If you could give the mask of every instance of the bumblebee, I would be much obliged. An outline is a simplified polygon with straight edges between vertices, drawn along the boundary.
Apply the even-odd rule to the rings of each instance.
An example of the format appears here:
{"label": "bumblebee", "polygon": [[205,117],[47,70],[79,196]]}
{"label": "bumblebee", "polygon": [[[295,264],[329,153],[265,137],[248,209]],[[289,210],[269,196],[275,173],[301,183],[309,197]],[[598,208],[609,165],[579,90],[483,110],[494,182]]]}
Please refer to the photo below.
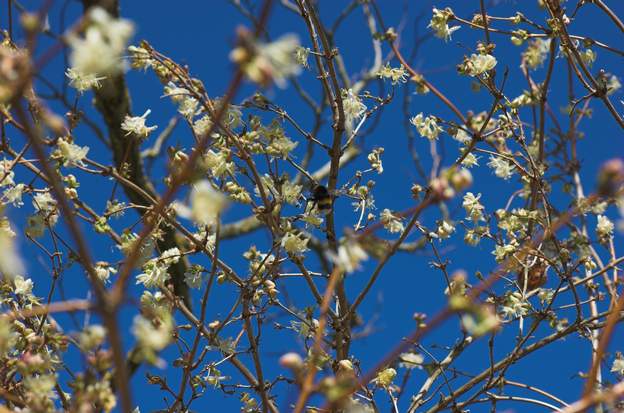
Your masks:
{"label": "bumblebee", "polygon": [[[526,290],[531,291],[541,287],[546,283],[547,279],[547,274],[549,266],[544,262],[540,260],[540,261],[527,270],[523,270],[519,271],[517,274],[517,281],[520,288],[524,290],[526,282]],[[527,272],[525,277],[525,271]]]}
{"label": "bumblebee", "polygon": [[328,189],[324,186],[319,184],[314,187],[309,201],[313,202],[312,209],[315,205],[319,211],[326,213],[332,209],[333,205],[333,199]]}

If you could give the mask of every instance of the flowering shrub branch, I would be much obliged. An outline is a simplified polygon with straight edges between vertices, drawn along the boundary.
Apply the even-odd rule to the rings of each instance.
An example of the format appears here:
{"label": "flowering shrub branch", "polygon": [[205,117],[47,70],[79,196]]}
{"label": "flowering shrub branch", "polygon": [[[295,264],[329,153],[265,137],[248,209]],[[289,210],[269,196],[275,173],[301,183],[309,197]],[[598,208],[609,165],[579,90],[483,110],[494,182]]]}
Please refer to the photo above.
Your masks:
{"label": "flowering shrub branch", "polygon": [[[247,2],[229,1],[244,24],[228,32],[233,45],[225,56],[216,56],[207,42],[209,59],[229,59],[231,77],[221,88],[155,46],[158,39],[135,40],[136,23],[120,15],[120,1],[83,0],[82,16],[70,27],[56,34],[46,17],[57,7],[51,0],[33,12],[13,0],[4,4],[9,25],[0,32],[0,367],[0,400],[11,410],[29,412],[77,411],[138,412],[162,400],[165,412],[205,410],[216,398],[245,412],[313,411],[366,412],[495,410],[513,403],[567,412],[614,411],[621,407],[624,355],[613,338],[622,319],[621,239],[624,228],[624,159],[602,159],[586,145],[597,145],[596,122],[608,122],[616,145],[624,127],[617,60],[624,56],[615,38],[600,39],[581,23],[591,7],[618,36],[624,32],[618,8],[602,0],[571,2],[548,0],[514,5],[518,10],[483,1],[432,8],[428,24],[415,18],[416,33],[396,19],[390,6],[376,0],[352,1],[342,10],[319,10],[320,4],[310,0]],[[516,367],[527,365],[527,357],[547,347],[574,346],[567,337],[579,337],[578,359],[569,364],[582,380],[577,396],[562,396],[539,380],[518,381]],[[132,69],[154,85],[163,100],[134,112]],[[408,334],[383,348],[363,347],[363,340],[378,340],[387,314],[405,323]],[[355,60],[343,32],[365,34],[364,63]],[[376,308],[374,296],[386,291],[401,314],[390,305]],[[468,360],[481,349],[488,355],[476,370]],[[430,43],[445,52],[417,61]],[[283,33],[280,18],[299,26],[299,33]],[[568,379],[570,372],[552,371],[551,381]],[[161,124],[164,105],[170,105],[169,125]],[[402,115],[404,138],[391,124]],[[393,296],[408,292],[416,298],[399,302]]]}

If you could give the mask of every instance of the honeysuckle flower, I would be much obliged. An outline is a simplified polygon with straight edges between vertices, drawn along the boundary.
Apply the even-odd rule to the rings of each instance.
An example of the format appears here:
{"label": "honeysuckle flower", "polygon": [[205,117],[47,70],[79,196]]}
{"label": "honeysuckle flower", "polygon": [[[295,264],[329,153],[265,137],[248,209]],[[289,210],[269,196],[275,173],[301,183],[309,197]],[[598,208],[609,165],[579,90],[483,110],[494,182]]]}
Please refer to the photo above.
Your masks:
{"label": "honeysuckle flower", "polygon": [[97,324],[88,326],[80,333],[78,338],[80,346],[83,350],[88,351],[94,349],[100,345],[105,341],[107,335],[106,330],[103,326]]}
{"label": "honeysuckle flower", "polygon": [[546,39],[536,38],[530,42],[526,50],[522,55],[522,60],[529,68],[534,69],[542,65],[548,55],[550,48],[551,39]]}
{"label": "honeysuckle flower", "polygon": [[496,330],[500,326],[500,321],[496,314],[493,310],[491,305],[484,304],[475,308],[470,312],[464,313],[461,318],[462,325],[471,336],[479,337]]}
{"label": "honeysuckle flower", "polygon": [[496,246],[492,254],[495,255],[496,262],[501,262],[508,256],[516,251],[518,247],[518,242],[514,238],[510,243]]}
{"label": "honeysuckle flower", "polygon": [[54,398],[55,396],[53,391],[57,381],[56,375],[52,374],[42,374],[40,375],[29,375],[23,379],[22,383],[29,396],[35,399],[47,399]]}
{"label": "honeysuckle flower", "polygon": [[384,152],[384,148],[375,148],[367,157],[367,158],[373,170],[377,171],[378,175],[383,173],[383,167],[381,158],[381,154]]}
{"label": "honeysuckle flower", "polygon": [[501,157],[495,156],[490,156],[490,160],[487,165],[494,170],[495,175],[505,180],[509,179],[513,175],[513,171],[515,167],[512,163]]}
{"label": "honeysuckle flower", "polygon": [[441,239],[446,239],[450,237],[455,231],[455,227],[446,221],[444,219],[439,225],[436,232],[437,236]]}
{"label": "honeysuckle flower", "polygon": [[430,116],[425,117],[422,112],[410,119],[410,123],[415,126],[420,135],[430,140],[434,140],[438,138],[440,132],[444,131],[437,123],[434,117]]}
{"label": "honeysuckle flower", "polygon": [[154,61],[151,57],[149,52],[145,48],[138,46],[131,45],[126,49],[130,52],[131,62],[131,67],[135,69],[141,69],[146,70],[153,66]]}
{"label": "honeysuckle flower", "polygon": [[194,122],[193,127],[194,132],[198,137],[202,137],[207,135],[211,128],[213,123],[209,115],[205,115],[200,118]]}
{"label": "honeysuckle flower", "polygon": [[143,284],[147,288],[154,288],[158,287],[163,286],[166,281],[170,278],[168,271],[168,267],[162,263],[157,262],[157,260],[152,259],[143,265],[143,273],[141,273],[135,278],[137,279],[136,284]]}
{"label": "honeysuckle flower", "polygon": [[530,308],[529,303],[524,300],[521,293],[517,292],[512,293],[507,295],[507,298],[504,304],[500,307],[500,312],[504,319],[509,319],[518,317],[523,316],[527,314]]}
{"label": "honeysuckle flower", "polygon": [[45,233],[46,225],[44,219],[41,215],[37,214],[38,215],[33,215],[28,217],[25,232],[29,237],[36,238],[40,238]]}
{"label": "honeysuckle flower", "polygon": [[478,166],[478,159],[474,154],[470,153],[464,158],[464,160],[460,163],[467,168],[470,168],[474,166]]}
{"label": "honeysuckle flower", "polygon": [[483,219],[483,212],[484,208],[479,201],[481,194],[475,195],[471,192],[469,192],[464,195],[462,205],[466,212],[469,217],[475,222]]}
{"label": "honeysuckle flower", "polygon": [[11,204],[16,207],[19,207],[23,205],[22,198],[23,193],[25,188],[25,184],[20,183],[18,184],[6,189],[3,194],[2,199],[3,204]]}
{"label": "honeysuckle flower", "polygon": [[190,96],[186,96],[180,100],[177,109],[180,114],[185,118],[190,121],[191,121],[193,117],[199,113],[199,101],[195,98]]}
{"label": "honeysuckle flower", "polygon": [[69,80],[69,85],[81,93],[91,89],[97,89],[101,87],[100,81],[107,79],[103,76],[98,76],[92,73],[85,74],[73,68],[70,68],[66,70],[66,75]]}
{"label": "honeysuckle flower", "polygon": [[56,208],[56,201],[49,192],[40,192],[33,196],[33,205],[36,210],[44,212],[50,212]]}
{"label": "honeysuckle flower", "polygon": [[282,185],[281,190],[284,201],[291,205],[295,205],[299,200],[301,193],[303,187],[294,183],[289,181],[285,181]]}
{"label": "honeysuckle flower", "polygon": [[367,107],[361,100],[351,89],[345,90],[344,88],[341,92],[342,96],[343,106],[345,118],[345,128],[347,131],[347,135],[350,135],[353,130],[354,122],[362,117],[366,113]]}
{"label": "honeysuckle flower", "polygon": [[71,50],[69,59],[72,68],[83,77],[90,76],[101,76],[117,74],[124,69],[124,62],[122,58],[127,43],[134,31],[133,24],[128,20],[111,17],[103,8],[95,7],[89,11],[87,17],[89,21],[83,37],[77,36],[74,32],[67,37]]}
{"label": "honeysuckle flower", "polygon": [[97,262],[94,269],[98,278],[104,283],[109,282],[111,274],[117,274],[117,270],[109,265],[108,263],[104,262]]}
{"label": "honeysuckle flower", "polygon": [[14,293],[18,295],[26,296],[31,294],[33,286],[33,281],[20,275],[16,275],[13,280],[14,284]]}
{"label": "honeysuckle flower", "polygon": [[607,242],[613,236],[613,232],[615,227],[613,222],[607,217],[603,215],[598,215],[597,218],[596,232],[599,239],[603,243]]}
{"label": "honeysuckle flower", "polygon": [[298,353],[290,352],[286,353],[280,357],[278,363],[281,367],[290,369],[297,370],[304,366],[303,359]]}
{"label": "honeysuckle flower", "polygon": [[5,159],[0,162],[0,187],[2,187],[10,185],[14,185],[14,177],[15,173],[12,169],[14,165],[13,165],[11,161]]}
{"label": "honeysuckle flower", "polygon": [[591,67],[597,58],[597,54],[594,50],[590,49],[586,49],[580,53],[581,58],[585,64],[589,67]]}
{"label": "honeysuckle flower", "polygon": [[615,373],[620,376],[624,376],[624,356],[619,352],[617,352],[611,368],[609,372]]}
{"label": "honeysuckle flower", "polygon": [[309,238],[304,237],[300,234],[296,234],[293,232],[288,232],[281,238],[281,246],[289,253],[295,255],[301,254],[307,250],[307,245],[309,241]]}
{"label": "honeysuckle flower", "polygon": [[398,366],[409,369],[415,369],[413,368],[423,369],[424,356],[420,354],[411,352],[405,352],[407,353],[402,353],[399,357],[400,362]]}
{"label": "honeysuckle flower", "polygon": [[403,232],[404,226],[400,218],[392,214],[392,212],[388,209],[384,209],[380,215],[380,219],[385,228],[391,233],[396,233]]}
{"label": "honeysuckle flower", "polygon": [[378,386],[386,388],[390,386],[397,374],[396,370],[393,368],[386,368],[378,373],[376,377],[372,382],[378,385]]}
{"label": "honeysuckle flower", "polygon": [[606,87],[607,89],[607,95],[611,95],[617,91],[622,87],[622,85],[619,79],[616,75],[608,74],[607,75]]}
{"label": "honeysuckle flower", "polygon": [[82,147],[70,142],[63,138],[59,138],[57,142],[57,146],[60,154],[63,160],[63,164],[67,166],[82,165],[84,160],[90,149],[88,146]]}
{"label": "honeysuckle flower", "polygon": [[[140,250],[140,256],[137,262],[136,267],[142,266],[142,265],[149,260],[155,247],[155,241],[153,237],[149,237],[141,243]],[[121,243],[118,247],[126,256],[135,248],[138,237],[137,233],[124,232],[121,236]]]}
{"label": "honeysuckle flower", "polygon": [[164,93],[163,97],[169,97],[174,103],[179,104],[186,98],[190,97],[190,93],[187,89],[180,87],[173,82],[169,82],[164,88]]}
{"label": "honeysuckle flower", "polygon": [[178,263],[182,255],[180,251],[177,247],[176,247],[165,250],[158,259],[161,262],[168,266],[172,264]]}
{"label": "honeysuckle flower", "polygon": [[494,56],[487,54],[472,54],[470,58],[466,61],[464,65],[464,69],[465,73],[472,77],[480,75],[485,73],[491,70],[496,66],[497,62],[496,58]]}
{"label": "honeysuckle flower", "polygon": [[452,33],[461,28],[458,26],[448,27],[448,21],[453,15],[452,9],[448,8],[442,10],[436,9],[438,8],[433,8],[432,13],[433,11],[432,18],[428,26],[434,30],[434,35],[447,41],[451,38]]}
{"label": "honeysuckle flower", "polygon": [[144,138],[148,136],[153,130],[157,129],[157,126],[146,126],[145,122],[147,117],[151,112],[149,108],[142,116],[132,116],[126,115],[124,120],[121,125],[121,129],[125,131],[127,136],[133,134],[139,137]]}
{"label": "honeysuckle flower", "polygon": [[451,137],[457,141],[465,145],[470,143],[472,140],[471,136],[464,130],[460,128],[457,128],[456,133]]}
{"label": "honeysuckle flower", "polygon": [[218,152],[214,152],[213,150],[208,150],[204,155],[201,160],[201,164],[211,172],[214,177],[220,178],[228,174],[234,174],[234,163],[231,161],[229,152],[227,150],[223,150]]}
{"label": "honeysuckle flower", "polygon": [[297,46],[295,52],[295,59],[297,63],[306,68],[308,68],[309,67],[308,62],[308,58],[310,50],[309,48],[305,48],[300,46]]}
{"label": "honeysuckle flower", "polygon": [[284,136],[279,136],[272,140],[268,146],[266,147],[266,151],[269,155],[281,157],[282,159],[286,159],[291,151],[298,145],[298,142],[292,141],[288,137]]}
{"label": "honeysuckle flower", "polygon": [[140,348],[155,351],[159,351],[163,349],[168,345],[172,338],[173,328],[173,321],[170,314],[165,313],[167,315],[158,320],[158,324],[156,325],[151,321],[140,315],[135,316],[132,327],[132,331],[138,343]]}
{"label": "honeysuckle flower", "polygon": [[227,197],[220,192],[214,189],[209,180],[201,180],[193,185],[190,196],[190,208],[177,202],[174,207],[178,215],[184,218],[193,220],[196,224],[201,226],[214,224],[220,213],[224,210],[227,205]]}
{"label": "honeysuckle flower", "polygon": [[199,266],[192,266],[184,273],[184,280],[187,285],[191,288],[198,289],[201,287],[203,279],[202,273],[203,269]]}
{"label": "honeysuckle flower", "polygon": [[239,65],[249,79],[263,86],[266,86],[273,81],[278,87],[285,87],[287,77],[300,74],[301,68],[298,62],[296,54],[299,46],[299,40],[297,35],[293,34],[287,34],[270,43],[265,43],[254,40],[250,32],[245,31],[241,31],[240,35],[243,40],[243,44],[233,50],[230,54],[230,59]]}
{"label": "honeysuckle flower", "polygon": [[250,194],[246,190],[246,189],[234,182],[230,181],[225,183],[224,188],[225,192],[228,192],[229,198],[237,202],[248,204],[252,201]]}
{"label": "honeysuckle flower", "polygon": [[57,203],[56,201],[49,192],[38,192],[33,198],[33,205],[36,211],[49,223],[53,225],[57,222],[58,218]]}
{"label": "honeysuckle flower", "polygon": [[384,66],[377,72],[377,76],[382,79],[390,79],[392,84],[395,85],[399,83],[403,83],[407,82],[408,78],[408,73],[403,65],[397,68],[392,68],[389,62]]}
{"label": "honeysuckle flower", "polygon": [[338,267],[347,273],[351,273],[360,268],[361,262],[368,259],[368,255],[360,245],[355,241],[349,239],[338,247],[337,253],[328,253],[329,259]]}

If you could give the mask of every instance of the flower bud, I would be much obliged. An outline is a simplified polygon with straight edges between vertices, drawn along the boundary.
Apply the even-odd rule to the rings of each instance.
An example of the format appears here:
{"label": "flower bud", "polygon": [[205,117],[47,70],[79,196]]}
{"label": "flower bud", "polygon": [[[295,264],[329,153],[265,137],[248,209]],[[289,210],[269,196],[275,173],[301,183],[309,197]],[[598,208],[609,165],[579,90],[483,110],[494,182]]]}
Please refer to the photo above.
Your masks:
{"label": "flower bud", "polygon": [[303,367],[303,361],[302,357],[298,354],[294,352],[290,352],[281,356],[279,360],[279,364],[281,367],[286,368],[293,370],[297,370]]}

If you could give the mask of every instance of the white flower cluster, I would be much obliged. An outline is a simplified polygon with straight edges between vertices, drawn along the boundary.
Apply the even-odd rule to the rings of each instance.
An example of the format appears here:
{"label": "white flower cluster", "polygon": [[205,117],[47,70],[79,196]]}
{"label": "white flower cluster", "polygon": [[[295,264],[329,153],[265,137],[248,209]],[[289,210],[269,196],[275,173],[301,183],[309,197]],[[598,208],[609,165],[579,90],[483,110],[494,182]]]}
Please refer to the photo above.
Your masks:
{"label": "white flower cluster", "polygon": [[479,194],[476,196],[471,192],[467,192],[464,196],[462,205],[466,212],[469,218],[474,222],[476,222],[480,220],[484,220],[483,211],[484,211],[484,207],[479,201],[481,194]]}
{"label": "white flower cluster", "polygon": [[172,248],[163,252],[160,257],[152,258],[143,265],[143,273],[137,275],[137,284],[142,284],[149,288],[158,287],[162,286],[169,277],[168,270],[170,265],[177,263],[181,257],[181,254],[178,248]]}
{"label": "white flower cluster", "polygon": [[227,197],[220,192],[214,189],[211,183],[207,180],[201,180],[193,185],[190,196],[190,207],[180,203],[175,203],[174,208],[179,216],[193,220],[198,226],[211,226],[215,224],[220,213],[224,210],[227,205]]}
{"label": "white flower cluster", "polygon": [[345,118],[345,128],[347,131],[347,135],[350,135],[354,128],[353,127],[355,121],[362,118],[366,112],[367,107],[361,100],[358,95],[354,93],[352,89],[344,90],[343,88],[342,92],[342,99]]}
{"label": "white flower cluster", "polygon": [[528,302],[524,300],[521,293],[517,292],[512,293],[507,295],[507,299],[500,309],[500,313],[504,319],[509,319],[524,316],[529,312],[530,306]]}
{"label": "white flower cluster", "polygon": [[496,66],[497,62],[496,58],[494,56],[487,54],[472,54],[470,58],[465,61],[463,69],[466,74],[473,77],[481,75],[486,73],[491,70]]}
{"label": "white flower cluster", "polygon": [[617,352],[611,368],[609,372],[615,373],[620,376],[624,376],[624,358],[620,352]]}
{"label": "white flower cluster", "polygon": [[15,207],[19,207],[23,205],[22,198],[23,193],[26,188],[25,184],[20,183],[7,188],[4,192],[2,196],[2,204],[6,205],[9,204],[13,205]]}
{"label": "white flower cluster", "polygon": [[274,81],[280,87],[285,87],[286,83],[286,79],[290,76],[299,74],[301,70],[300,62],[302,58],[301,52],[297,55],[299,48],[299,40],[296,34],[287,34],[270,43],[257,42],[252,38],[250,33],[242,31],[241,35],[244,44],[234,49],[230,55],[230,59],[239,65],[249,79],[261,85],[265,86]]}
{"label": "white flower cluster", "polygon": [[0,221],[0,272],[6,276],[11,277],[24,272],[25,267],[16,247],[15,239],[16,235],[14,231],[11,229],[10,224],[7,218],[2,218]]}
{"label": "white flower cluster", "polygon": [[434,35],[447,41],[451,38],[452,33],[461,28],[458,26],[449,27],[448,24],[449,19],[453,17],[453,11],[449,8],[445,8],[444,10],[440,10],[436,8],[433,8],[432,13],[433,11],[432,18],[428,26],[434,30]]}
{"label": "white flower cluster", "polygon": [[126,132],[126,136],[133,134],[138,137],[143,138],[147,137],[153,130],[157,129],[157,126],[146,126],[145,122],[147,117],[151,112],[149,108],[142,116],[135,116],[133,117],[126,115],[124,120],[121,125],[121,129]]}
{"label": "white flower cluster", "polygon": [[63,165],[68,166],[83,165],[83,161],[90,149],[88,146],[81,147],[69,141],[64,138],[59,138],[57,142],[58,151],[63,160]]}
{"label": "white flower cluster", "polygon": [[380,219],[385,228],[391,233],[398,233],[403,232],[404,226],[402,222],[400,217],[393,215],[391,211],[387,208],[382,211],[380,215]]}
{"label": "white flower cluster", "polygon": [[368,259],[368,255],[356,241],[349,239],[338,247],[337,253],[332,252],[328,253],[329,259],[338,267],[347,273],[351,273],[359,269],[362,262]]}
{"label": "white flower cluster", "polygon": [[436,140],[441,132],[443,131],[442,127],[438,126],[436,119],[432,116],[424,116],[422,112],[410,119],[410,123],[415,126],[420,135],[430,140]]}
{"label": "white flower cluster", "polygon": [[165,315],[158,319],[158,324],[138,314],[133,321],[132,331],[137,340],[140,349],[145,352],[150,353],[164,349],[168,345],[171,340],[174,327],[173,321],[171,315],[165,313]]}
{"label": "white flower cluster", "polygon": [[50,193],[49,191],[37,193],[33,198],[33,206],[38,213],[39,218],[40,217],[51,225],[57,224],[58,216],[57,203]]}
{"label": "white flower cluster", "polygon": [[310,239],[303,236],[292,231],[289,231],[282,237],[281,242],[281,246],[290,254],[297,255],[302,253],[308,250],[307,245]]}
{"label": "white flower cluster", "polygon": [[111,16],[103,9],[98,6],[90,10],[87,16],[88,20],[88,25],[84,32],[84,36],[80,37],[75,33],[71,33],[66,37],[71,49],[70,58],[71,70],[67,74],[73,84],[79,91],[83,91],[90,87],[97,86],[101,76],[114,75],[124,70],[124,63],[122,56],[126,49],[127,43],[134,31],[134,26],[130,21],[123,19],[118,19]]}
{"label": "white flower cluster", "polygon": [[600,242],[607,243],[612,236],[613,236],[613,232],[615,227],[613,222],[607,217],[603,215],[598,215],[597,218],[596,233],[598,237]]}
{"label": "white flower cluster", "polygon": [[164,96],[168,96],[177,105],[179,113],[185,118],[190,121],[199,112],[199,102],[187,89],[177,86],[174,82],[169,82],[164,88]]}
{"label": "white flower cluster", "polygon": [[494,174],[498,177],[507,180],[513,175],[514,166],[512,163],[501,157],[495,156],[490,156],[490,160],[487,165],[494,170]]}
{"label": "white flower cluster", "polygon": [[436,233],[435,232],[436,237],[440,239],[440,240],[449,238],[455,231],[455,227],[449,223],[445,220],[442,220],[439,224]]}
{"label": "white flower cluster", "polygon": [[69,85],[74,88],[79,92],[82,93],[93,88],[97,89],[101,87],[101,81],[107,78],[105,77],[100,77],[93,73],[82,73],[77,70],[78,69],[70,68],[66,70],[66,75],[69,80]]}
{"label": "white flower cluster", "polygon": [[400,67],[396,68],[392,68],[389,62],[384,66],[377,72],[377,76],[382,79],[390,79],[393,86],[399,83],[406,83],[408,79],[408,73],[404,66],[400,64]]}
{"label": "white flower cluster", "polygon": [[378,175],[383,173],[383,166],[381,158],[381,154],[384,152],[384,148],[376,148],[366,157],[369,162],[373,170],[377,171]]}

